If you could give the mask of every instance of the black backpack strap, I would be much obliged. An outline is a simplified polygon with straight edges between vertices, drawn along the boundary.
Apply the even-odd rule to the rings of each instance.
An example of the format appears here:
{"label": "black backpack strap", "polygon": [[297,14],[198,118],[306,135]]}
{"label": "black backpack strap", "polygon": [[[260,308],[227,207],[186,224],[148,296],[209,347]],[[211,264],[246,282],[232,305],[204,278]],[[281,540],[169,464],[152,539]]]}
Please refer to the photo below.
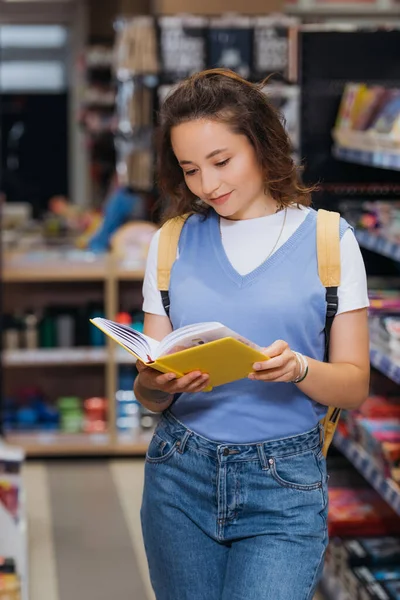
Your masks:
{"label": "black backpack strap", "polygon": [[167,290],[161,290],[160,292],[163,305],[164,308],[167,316],[169,317],[170,313],[170,302],[169,291]]}
{"label": "black backpack strap", "polygon": [[324,362],[329,362],[329,352],[330,334],[333,321],[338,309],[338,287],[326,287],[326,308],[325,327],[324,331],[325,335],[325,345]]}

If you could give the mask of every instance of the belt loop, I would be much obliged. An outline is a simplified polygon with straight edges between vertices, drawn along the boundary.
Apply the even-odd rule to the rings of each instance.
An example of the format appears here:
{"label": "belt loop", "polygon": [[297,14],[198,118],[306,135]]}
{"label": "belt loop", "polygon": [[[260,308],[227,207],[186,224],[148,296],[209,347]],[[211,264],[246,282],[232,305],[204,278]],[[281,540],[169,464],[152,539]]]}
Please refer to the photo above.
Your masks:
{"label": "belt loop", "polygon": [[260,462],[263,470],[267,470],[269,468],[268,465],[266,455],[265,456],[264,444],[257,444],[257,449]]}
{"label": "belt loop", "polygon": [[320,421],[319,426],[319,428],[320,442],[322,448],[324,446],[325,436],[325,430],[323,425]]}
{"label": "belt loop", "polygon": [[178,452],[182,454],[183,454],[185,450],[186,444],[188,440],[192,435],[192,431],[188,430],[186,430],[183,437],[180,441],[177,442],[178,448]]}

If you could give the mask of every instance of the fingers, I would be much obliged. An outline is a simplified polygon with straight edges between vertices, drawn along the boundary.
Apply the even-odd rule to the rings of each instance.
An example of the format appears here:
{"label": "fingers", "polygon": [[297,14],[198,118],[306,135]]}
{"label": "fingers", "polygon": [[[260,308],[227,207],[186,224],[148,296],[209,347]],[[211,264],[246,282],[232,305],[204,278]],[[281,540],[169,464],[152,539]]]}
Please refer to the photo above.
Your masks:
{"label": "fingers", "polygon": [[170,393],[176,393],[189,392],[189,393],[201,391],[209,385],[209,376],[206,374],[202,374],[199,370],[185,375],[179,378],[175,374],[171,373],[160,375],[156,378],[156,385],[162,389]]}
{"label": "fingers", "polygon": [[249,374],[249,379],[260,381],[286,382],[292,380],[292,369],[288,370],[287,367],[284,369],[277,369],[264,371],[257,373],[253,373]]}
{"label": "fingers", "polygon": [[180,391],[191,392],[198,391],[198,389],[202,389],[207,387],[209,380],[209,376],[198,371],[188,374],[178,379],[175,384],[176,390],[179,394]]}

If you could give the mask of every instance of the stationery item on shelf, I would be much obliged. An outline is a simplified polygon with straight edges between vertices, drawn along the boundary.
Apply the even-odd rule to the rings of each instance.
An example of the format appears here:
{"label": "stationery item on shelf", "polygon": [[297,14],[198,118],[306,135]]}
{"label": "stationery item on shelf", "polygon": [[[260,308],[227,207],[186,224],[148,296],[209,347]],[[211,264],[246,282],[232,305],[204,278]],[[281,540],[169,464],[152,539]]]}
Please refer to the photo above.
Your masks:
{"label": "stationery item on shelf", "polygon": [[220,323],[200,323],[181,328],[174,331],[159,342],[147,336],[128,327],[106,319],[97,318],[90,321],[97,327],[137,358],[141,360],[148,366],[165,373],[172,372],[179,376],[194,370],[199,370],[210,375],[210,387],[217,386],[246,377],[252,370],[252,366],[256,360],[266,360],[266,356],[262,353],[261,348]]}
{"label": "stationery item on shelf", "polygon": [[391,136],[398,142],[400,141],[400,90],[391,90],[388,95],[387,100],[383,105],[381,109],[376,116],[375,120],[371,125],[371,130],[376,133]]}
{"label": "stationery item on shelf", "polygon": [[177,16],[160,16],[158,19],[158,24],[160,31],[160,51],[162,67],[162,79],[167,82],[175,82],[202,70],[206,68],[206,29],[208,21],[205,17],[194,15],[181,15]]}
{"label": "stationery item on shelf", "polygon": [[83,431],[86,433],[104,433],[107,429],[107,401],[105,398],[93,397],[85,400],[83,404],[84,405],[83,426]]}
{"label": "stationery item on shelf", "polygon": [[64,348],[70,348],[74,346],[74,321],[73,317],[69,314],[59,314],[56,318],[56,329],[57,347]]}
{"label": "stationery item on shelf", "polygon": [[118,180],[120,185],[129,186],[136,190],[149,191],[154,187],[153,183],[154,158],[153,149],[151,143],[151,135],[144,133],[130,140],[116,139],[117,165]]}
{"label": "stationery item on shelf", "polygon": [[269,84],[262,88],[271,103],[281,114],[292,145],[293,152],[298,152],[300,148],[300,90],[298,86],[294,86],[275,84]]}
{"label": "stationery item on shelf", "polygon": [[367,86],[364,84],[350,82],[346,84],[339,107],[339,109],[335,124],[335,129],[338,130],[353,129],[355,120],[358,116],[363,99],[367,90]]}
{"label": "stationery item on shelf", "polygon": [[141,128],[152,127],[153,123],[153,89],[137,78],[119,83],[118,89],[117,102],[118,126],[118,131],[124,135],[132,135]]}
{"label": "stationery item on shelf", "polygon": [[160,413],[155,413],[151,411],[147,408],[142,405],[139,405],[139,412],[140,418],[139,422],[142,430],[146,431],[154,429],[160,417]]}
{"label": "stationery item on shelf", "polygon": [[42,318],[39,323],[39,343],[41,348],[52,348],[57,346],[56,338],[56,324],[54,316],[50,310],[45,310],[43,314]]}
{"label": "stationery item on shelf", "polygon": [[353,129],[364,131],[370,127],[376,115],[387,98],[388,92],[383,86],[370,86],[365,90],[361,105],[360,104],[358,115],[354,118]]}
{"label": "stationery item on shelf", "polygon": [[20,487],[15,476],[7,476],[2,474],[0,477],[0,502],[5,509],[10,513],[14,520],[18,520],[20,511]]}
{"label": "stationery item on shelf", "polygon": [[82,403],[80,398],[73,396],[66,397],[61,397],[56,401],[60,416],[60,425],[63,432],[70,433],[77,433],[82,431],[83,419]]}
{"label": "stationery item on shelf", "polygon": [[116,35],[116,39],[114,53],[114,68],[118,79],[123,80],[128,79],[131,75],[146,74],[154,74],[158,73],[159,67],[157,57],[157,47],[155,25],[154,19],[150,16],[139,16],[129,19],[120,19],[115,23]]}
{"label": "stationery item on shelf", "polygon": [[15,574],[0,574],[0,600],[21,600],[21,589],[19,577]]}
{"label": "stationery item on shelf", "polygon": [[271,75],[277,75],[288,81],[294,81],[296,70],[294,67],[298,61],[297,50],[297,30],[299,22],[297,18],[289,17],[282,15],[272,15],[268,16],[256,17],[254,21],[253,67],[253,75],[258,79]]}
{"label": "stationery item on shelf", "polygon": [[226,15],[219,17],[211,18],[208,34],[208,61],[211,68],[218,67],[228,68],[238,73],[243,77],[247,78],[251,75],[252,61],[252,34],[251,19],[246,16],[235,16]]}
{"label": "stationery item on shelf", "polygon": [[38,348],[38,324],[39,320],[37,316],[34,311],[28,311],[23,318],[24,325],[23,336],[23,347],[30,350]]}
{"label": "stationery item on shelf", "polygon": [[117,385],[119,390],[133,390],[133,386],[135,378],[137,374],[135,367],[130,365],[120,365],[118,372],[118,381]]}
{"label": "stationery item on shelf", "polygon": [[391,535],[400,533],[400,520],[397,515],[377,493],[375,490],[366,488],[356,489],[338,487],[329,489],[329,528],[331,536],[352,537],[357,537],[364,534],[368,536],[377,535]]}
{"label": "stationery item on shelf", "polygon": [[116,314],[115,320],[117,323],[129,326],[132,324],[132,319],[131,315],[127,312],[120,312]]}
{"label": "stationery item on shelf", "polygon": [[337,544],[341,550],[342,559],[347,566],[355,567],[364,565],[365,566],[377,567],[383,565],[400,564],[400,537],[383,536],[381,537],[360,537],[353,539],[338,539]]}
{"label": "stationery item on shelf", "polygon": [[0,557],[0,574],[2,574],[6,573],[11,574],[16,572],[16,567],[14,558]]}
{"label": "stationery item on shelf", "polygon": [[140,406],[135,396],[133,389],[119,389],[116,393],[116,399],[117,403],[116,412],[116,421],[117,429],[120,431],[126,432],[134,430],[138,428],[140,423]]}
{"label": "stationery item on shelf", "polygon": [[2,341],[4,350],[15,350],[20,348],[21,342],[21,336],[20,325],[18,321],[14,316],[6,313],[3,317],[3,324]]}

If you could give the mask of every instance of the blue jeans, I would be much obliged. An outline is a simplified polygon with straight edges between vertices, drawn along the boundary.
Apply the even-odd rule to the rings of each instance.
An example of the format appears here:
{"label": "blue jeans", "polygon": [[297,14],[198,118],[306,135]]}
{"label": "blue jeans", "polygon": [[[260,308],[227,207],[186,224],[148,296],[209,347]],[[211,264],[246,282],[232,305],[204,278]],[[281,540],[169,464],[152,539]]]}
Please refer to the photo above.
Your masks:
{"label": "blue jeans", "polygon": [[327,485],[326,462],[321,452],[320,427],[301,435],[273,441],[237,445],[218,443],[195,434],[166,411],[161,418],[148,449],[145,470],[145,482],[141,515],[143,532],[151,579],[157,600],[311,600],[321,574],[328,539],[327,528]]}

